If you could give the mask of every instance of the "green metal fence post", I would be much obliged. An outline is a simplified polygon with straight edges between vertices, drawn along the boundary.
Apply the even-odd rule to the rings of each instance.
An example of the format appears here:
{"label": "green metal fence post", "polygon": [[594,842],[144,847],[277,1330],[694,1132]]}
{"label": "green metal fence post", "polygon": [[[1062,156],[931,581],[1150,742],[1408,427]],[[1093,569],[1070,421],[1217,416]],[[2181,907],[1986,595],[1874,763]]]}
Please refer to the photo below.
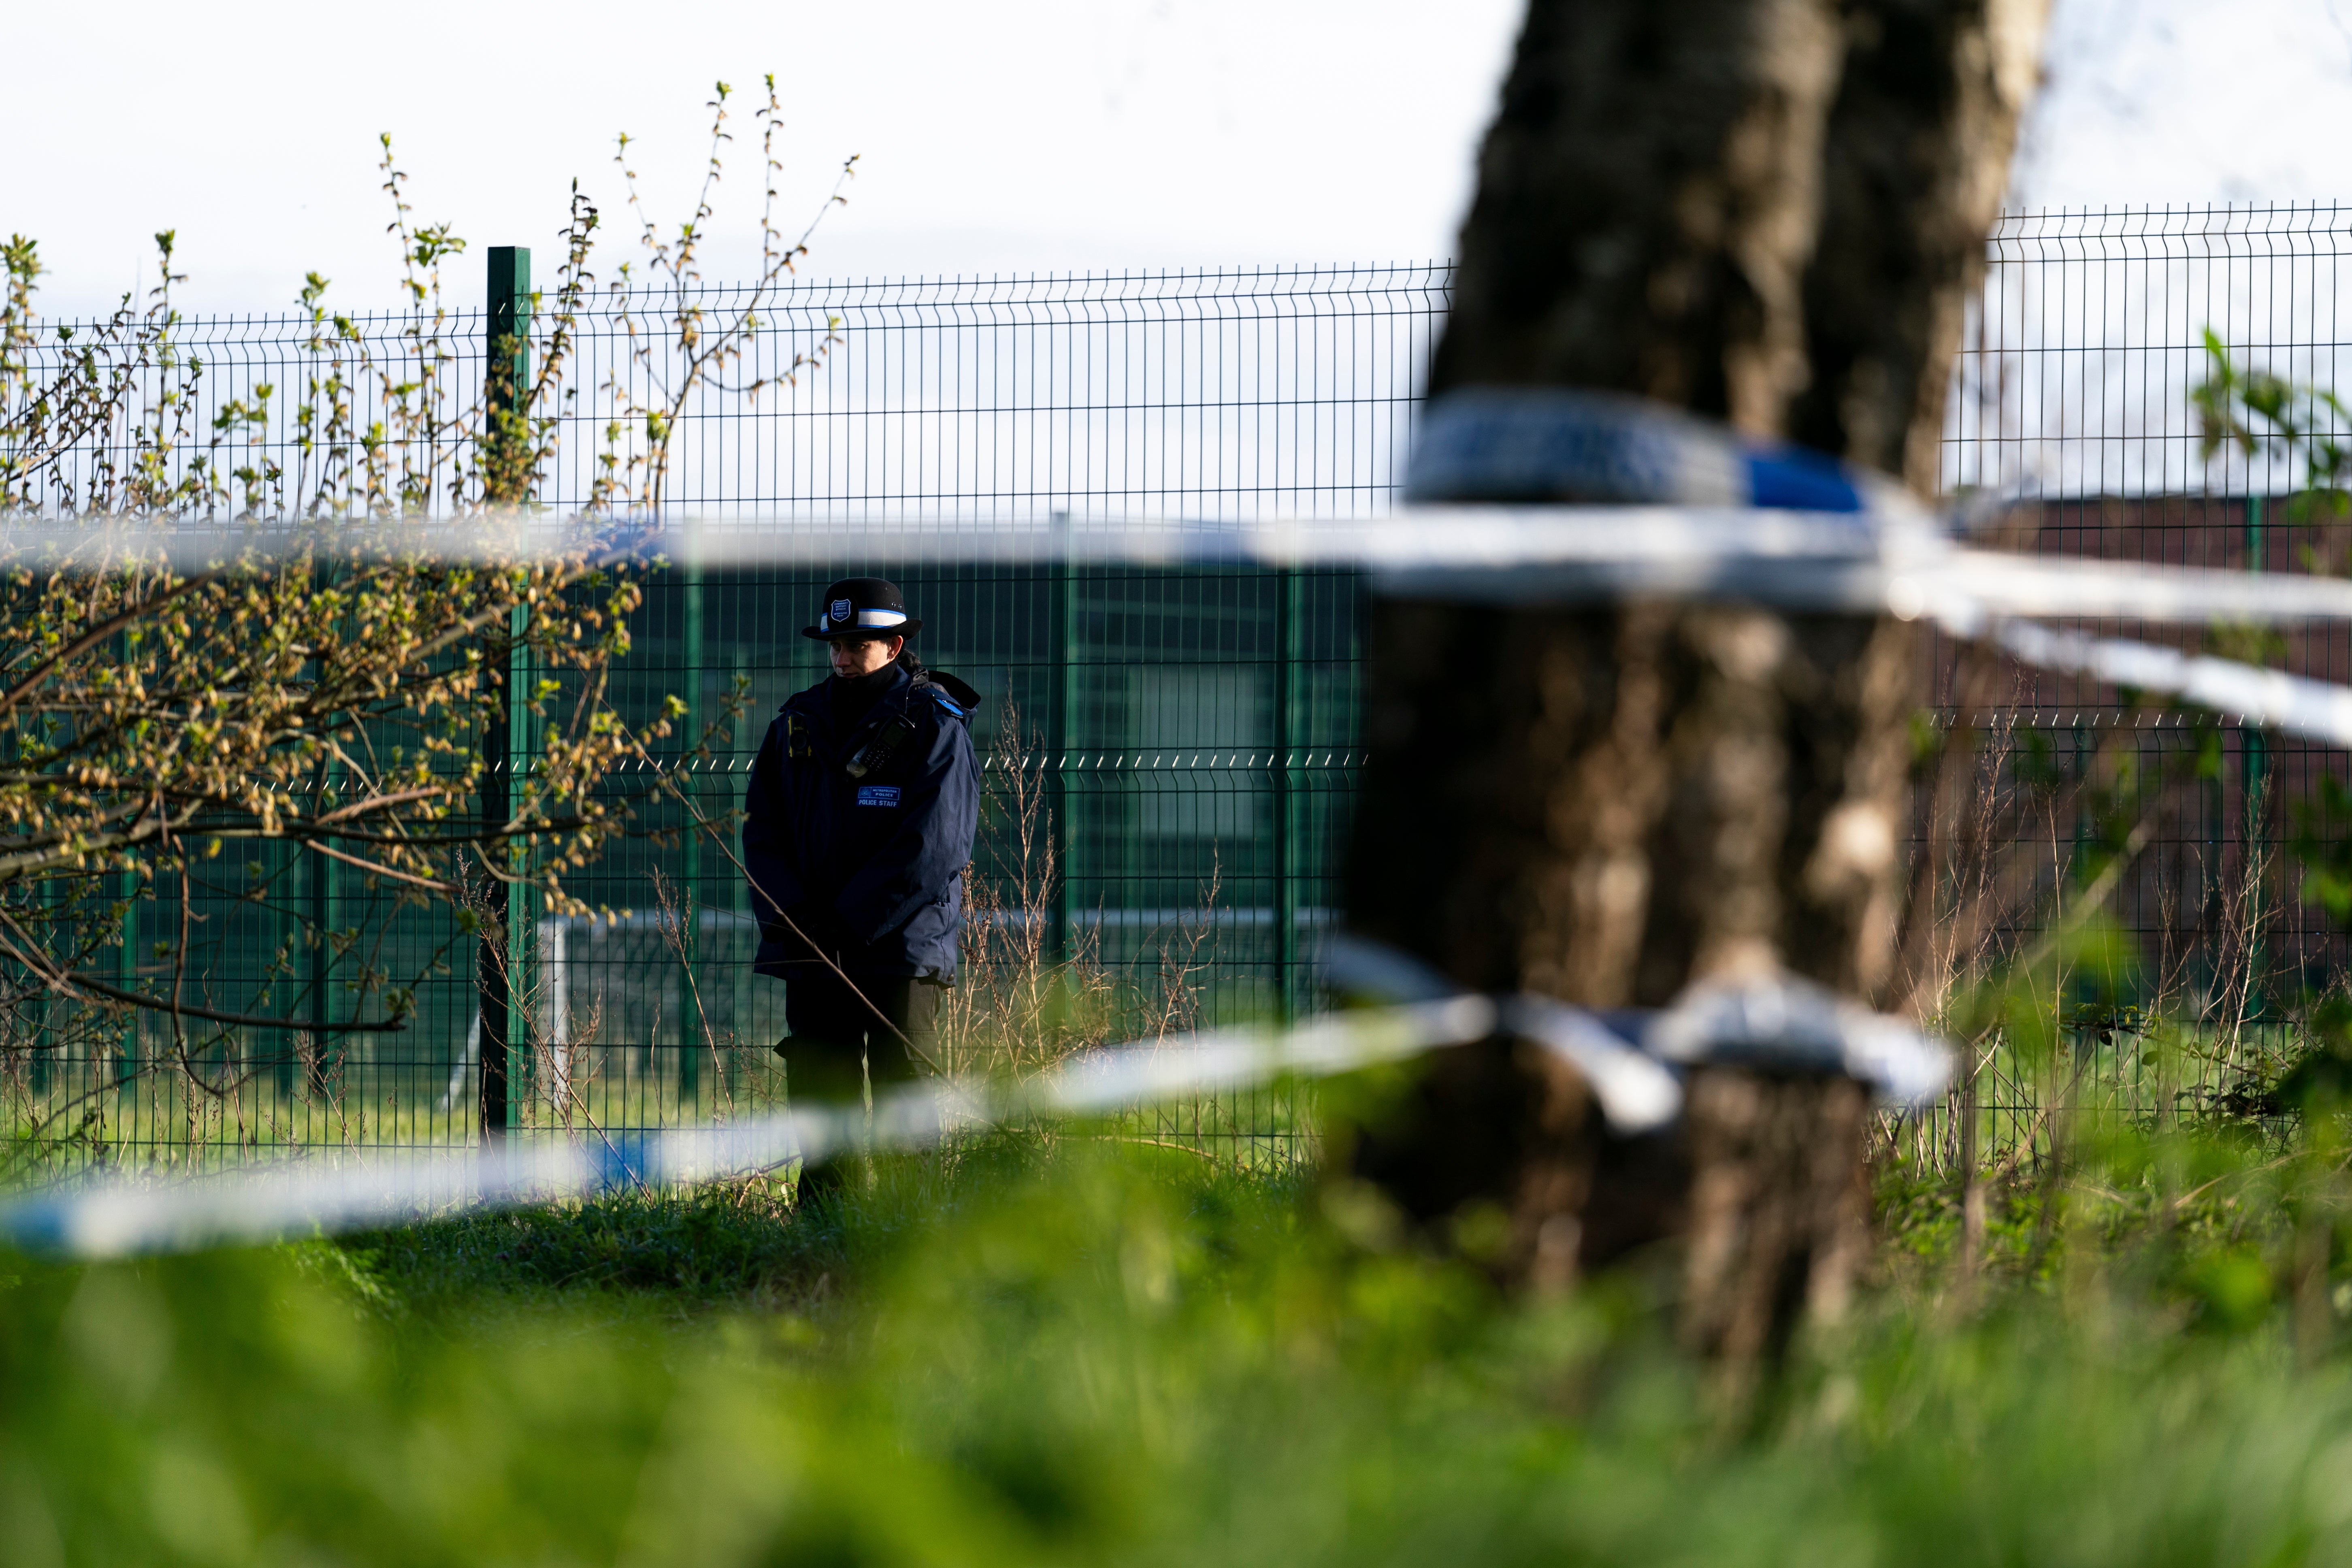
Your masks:
{"label": "green metal fence post", "polygon": [[[509,1130],[520,1125],[521,1100],[515,1088],[530,1085],[530,1009],[535,994],[536,900],[532,889],[518,879],[506,884],[504,928],[508,979],[505,1010],[504,1045],[509,1089],[506,1123]],[[511,612],[505,706],[506,752],[510,812],[519,805],[534,752],[530,710],[520,695],[528,692],[536,676],[527,639],[528,613],[519,607]],[[508,847],[507,861],[510,872],[520,872],[527,866],[527,849],[516,843]]]}
{"label": "green metal fence post", "polygon": [[[486,1146],[503,1136],[510,1116],[509,1043],[509,979],[504,945],[506,934],[486,922],[478,938],[478,1132]],[[486,728],[480,791],[482,827],[487,831],[510,818],[509,757],[505,754],[507,729],[502,714],[493,717]]]}
{"label": "green metal fence post", "polygon": [[[677,1025],[679,1099],[688,1108],[698,1108],[700,1035],[698,1008],[698,924],[702,896],[702,848],[700,833],[689,813],[680,865],[680,963]],[[681,752],[692,752],[701,738],[705,614],[703,571],[700,562],[698,528],[689,520],[683,573],[684,714]],[[699,811],[701,779],[690,765],[679,785]]]}
{"label": "green metal fence post", "polygon": [[[747,941],[755,952],[758,939],[749,883],[734,871],[732,860],[722,856],[721,868],[729,891],[724,906],[732,911],[733,925],[723,950],[729,958],[724,972],[728,993],[728,1013],[735,1046],[741,1047],[743,1033],[754,1026],[754,1016],[750,996],[749,953],[737,943]],[[730,692],[746,688],[748,669],[740,632],[730,643]],[[738,1047],[727,1053],[720,1082],[730,1096],[741,1088],[743,1052]],[[730,750],[741,746],[744,723],[750,723],[751,736],[758,736],[756,710],[736,723],[736,733],[730,737]],[[731,773],[721,781],[725,805],[732,807],[737,786]]]}
{"label": "green metal fence post", "polygon": [[[138,974],[139,905],[139,879],[135,869],[125,868],[110,875],[109,884],[122,905],[113,980],[117,988],[126,993],[135,991]],[[125,1008],[116,1067],[117,1100],[131,1100],[134,1121],[136,1110],[135,1090],[138,1076],[140,1008]],[[118,633],[111,645],[119,666],[129,667],[132,658],[127,634]]]}
{"label": "green metal fence post", "polygon": [[1075,948],[1070,931],[1071,855],[1076,837],[1071,825],[1072,793],[1068,778],[1068,752],[1074,731],[1074,694],[1075,589],[1066,511],[1055,513],[1057,548],[1048,577],[1050,666],[1045,763],[1047,770],[1047,842],[1055,877],[1048,914],[1051,922],[1044,950],[1049,962],[1062,962]]}
{"label": "green metal fence post", "polygon": [[494,247],[488,251],[488,291],[484,326],[486,415],[482,471],[485,477],[484,501],[495,505],[522,505],[530,499],[531,478],[523,460],[529,446],[513,416],[531,414],[522,396],[530,377],[528,338],[531,316],[530,252],[527,247]]}
{"label": "green metal fence post", "polygon": [[[2244,840],[2249,874],[2268,835],[2267,790],[2267,737],[2260,728],[2247,725],[2242,729],[2242,790],[2245,817]],[[2264,1010],[2260,981],[2263,957],[2260,942],[2263,888],[2250,873],[2247,879],[2248,984],[2245,994],[2248,1017],[2259,1018]],[[2248,571],[2260,573],[2265,569],[2264,498],[2250,493],[2246,500],[2245,542]]]}
{"label": "green metal fence post", "polygon": [[[340,1017],[333,998],[337,980],[334,942],[341,889],[341,863],[323,854],[308,855],[306,890],[310,936],[308,981],[313,1027],[309,1090],[316,1097],[323,1100],[342,1050],[341,1037],[332,1031]],[[344,773],[331,750],[322,758],[314,784],[318,794],[313,811],[330,810],[329,798],[339,794]],[[330,713],[325,720],[326,738],[331,739],[337,717]],[[332,565],[327,568],[323,586],[331,587],[337,577]],[[348,634],[350,624],[346,614],[338,631]],[[314,679],[324,674],[322,667],[313,664]]]}
{"label": "green metal fence post", "polygon": [[[335,982],[333,940],[338,908],[337,863],[325,855],[309,855],[308,897],[311,940],[309,951],[309,987],[314,1025],[311,1071],[315,1091],[325,1089],[335,1048],[333,1028],[338,1020],[332,994]],[[331,763],[321,770],[321,790],[334,786],[340,774]]]}
{"label": "green metal fence post", "polygon": [[[530,891],[519,881],[507,881],[493,898],[492,921],[480,936],[478,986],[479,1007],[479,1130],[485,1142],[494,1141],[520,1123],[520,1090],[526,1075],[529,1036],[525,1006],[530,992],[529,960],[533,935]],[[503,665],[504,696],[485,736],[485,770],[481,791],[484,826],[496,826],[510,821],[522,801],[522,774],[530,757],[529,712],[523,695],[531,676],[527,642],[528,613],[519,605],[509,612]],[[522,868],[525,853],[520,845],[509,844],[501,857],[510,872]]]}
{"label": "green metal fence post", "polygon": [[[528,1041],[521,1004],[528,991],[524,972],[530,935],[529,894],[520,885],[509,881],[495,906],[496,918],[478,941],[478,973],[479,1079],[478,1131],[485,1145],[501,1139],[519,1121],[518,1069]],[[487,405],[491,416],[513,411],[528,375],[527,335],[530,311],[530,252],[524,247],[500,247],[489,249],[485,335]],[[496,826],[511,819],[521,795],[518,771],[529,753],[528,712],[522,695],[530,679],[527,612],[519,605],[509,612],[503,652],[504,687],[500,710],[486,727],[481,797],[484,826]],[[519,846],[506,852],[510,868],[521,859]],[[490,500],[520,502],[528,497],[499,495]]]}
{"label": "green metal fence post", "polygon": [[[333,942],[340,889],[337,870],[339,863],[324,854],[311,853],[308,857],[306,894],[310,933],[308,983],[313,1027],[310,1090],[324,1093],[338,1049],[333,1026],[339,1021],[332,991],[336,982]],[[340,765],[331,752],[321,762],[315,784],[314,812],[329,809],[326,797],[338,790],[342,776]],[[331,737],[335,720],[330,714],[326,724]]]}
{"label": "green metal fence post", "polygon": [[1279,659],[1275,688],[1273,786],[1275,836],[1273,907],[1277,1000],[1280,1016],[1286,1024],[1297,1010],[1297,884],[1303,867],[1297,846],[1298,822],[1293,774],[1295,732],[1298,717],[1304,586],[1300,572],[1293,566],[1278,572],[1276,616]]}
{"label": "green metal fence post", "polygon": [[[285,898],[272,898],[264,902],[264,962],[271,972],[269,1014],[292,1021],[299,1017],[292,994],[301,981],[306,965],[298,955],[302,937],[302,921]],[[284,1115],[297,1079],[296,1029],[290,1026],[267,1031],[271,1083]],[[265,868],[267,883],[275,883],[279,876],[287,878],[289,896],[299,884],[299,847],[289,843],[273,846],[265,842],[257,848]],[[277,966],[282,957],[287,966],[281,973]],[[285,860],[284,866],[270,866],[272,860]]]}

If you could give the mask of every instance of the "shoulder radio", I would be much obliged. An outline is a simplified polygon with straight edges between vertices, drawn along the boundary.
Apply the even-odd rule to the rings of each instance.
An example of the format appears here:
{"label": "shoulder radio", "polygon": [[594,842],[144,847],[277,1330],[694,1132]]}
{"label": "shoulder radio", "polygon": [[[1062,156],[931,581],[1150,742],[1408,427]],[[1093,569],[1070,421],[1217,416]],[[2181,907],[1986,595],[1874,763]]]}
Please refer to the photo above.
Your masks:
{"label": "shoulder radio", "polygon": [[882,727],[845,765],[845,771],[851,779],[863,779],[887,766],[916,731],[916,724],[902,711]]}

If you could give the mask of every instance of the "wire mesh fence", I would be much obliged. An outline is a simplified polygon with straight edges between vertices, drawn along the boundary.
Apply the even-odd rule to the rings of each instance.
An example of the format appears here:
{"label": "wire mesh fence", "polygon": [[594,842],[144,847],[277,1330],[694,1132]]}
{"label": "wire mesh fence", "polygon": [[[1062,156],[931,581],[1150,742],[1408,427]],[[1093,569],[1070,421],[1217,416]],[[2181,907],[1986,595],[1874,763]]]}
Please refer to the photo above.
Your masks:
{"label": "wire mesh fence", "polygon": [[[2012,952],[2065,914],[2119,833],[2133,853],[2101,895],[2118,940],[2102,960],[2062,973],[2046,998],[2054,1037],[2030,1049],[1988,1039],[1974,1091],[1987,1157],[2031,1159],[2049,1148],[2065,1114],[2137,1121],[2277,1110],[2272,1091],[2315,1001],[2342,988],[2347,954],[2340,923],[2310,893],[2310,876],[2350,826],[2324,783],[2344,777],[2338,752],[2229,722],[2229,715],[2172,715],[2087,679],[1969,667],[1948,648],[1938,664],[1938,715],[1984,736],[1984,758],[1969,785],[1979,827],[2000,823],[2017,841],[1967,866],[1975,886],[1948,892],[1946,910],[1988,902]],[[2004,543],[2053,555],[2257,572],[2345,572],[2341,524],[2295,499],[2305,478],[2284,443],[2212,444],[2191,395],[2217,371],[2216,346],[2235,363],[2325,391],[2346,384],[2340,294],[2352,210],[2327,204],[2024,212],[2005,216],[1990,238],[1987,284],[1965,327],[1941,466],[1947,490],[2004,494],[2024,502],[2001,527]],[[2334,626],[2269,637],[2217,626],[2199,639],[2207,649],[2339,684],[2352,678],[2352,641]],[[1925,1130],[1935,1160],[1956,1161],[1961,1144],[1958,1092]],[[2179,643],[2165,629],[2121,620],[2085,625],[2100,633]]]}
{"label": "wire mesh fence", "polygon": [[[1349,572],[948,563],[897,572],[925,626],[922,657],[973,683],[989,799],[950,1037],[1083,1041],[1281,1014],[1307,1003],[1355,777],[1360,583]],[[761,318],[743,363],[679,402],[659,500],[719,529],[890,517],[981,521],[1072,514],[1202,519],[1377,516],[1393,506],[1451,275],[1439,265],[788,284],[756,299],[713,288],[695,308]],[[1980,1148],[2032,1155],[2064,1099],[2141,1119],[2259,1097],[2303,1001],[2337,984],[2345,953],[2326,914],[2304,898],[2294,845],[2339,832],[2319,783],[2342,772],[2335,754],[2219,722],[2166,717],[2087,683],[1977,667],[1948,647],[1937,660],[1936,726],[1982,736],[1958,821],[2001,825],[1998,845],[1933,867],[1956,969],[2012,952],[2094,878],[2109,819],[2126,805],[2141,842],[2107,896],[2129,964],[2072,976],[2047,998],[2058,1047],[1996,1050],[1977,1084]],[[2331,526],[2283,506],[2295,481],[2274,452],[2206,458],[2188,395],[2204,372],[2207,329],[2249,363],[2334,386],[2344,211],[2247,207],[2011,215],[1992,236],[1986,289],[1967,321],[1944,447],[1947,488],[2013,494],[2012,541],[2042,552],[2276,571],[2342,569]],[[125,974],[223,999],[336,994],[362,966],[414,980],[415,1023],[400,1036],[315,1037],[300,1028],[216,1032],[195,1056],[156,1019],[54,1016],[23,1021],[6,1048],[20,1144],[44,1161],[238,1159],[254,1149],[469,1142],[481,1046],[472,937],[454,914],[419,910],[316,856],[281,862],[265,849],[254,865],[200,869],[135,906],[122,949]],[[611,1131],[728,1114],[776,1095],[782,987],[748,973],[757,932],[742,879],[723,843],[688,832],[686,807],[648,798],[633,834],[579,888],[609,915],[532,919],[518,1126]],[[402,416],[392,474],[423,475],[433,505],[467,461],[457,416],[483,385],[482,314],[454,310],[320,328],[319,316],[180,323],[177,464],[203,461],[228,508],[242,479],[338,461],[322,430],[365,433],[418,377],[437,378],[434,417]],[[736,805],[769,713],[823,674],[817,647],[797,637],[825,582],[864,562],[663,571],[650,577],[616,700],[631,714],[683,698],[688,735],[724,726],[687,793],[714,820]],[[645,461],[649,437],[614,415],[660,398],[678,370],[651,330],[678,301],[642,299],[583,310],[552,401],[558,437],[535,493],[553,509],[597,502],[599,476]],[[1275,1092],[1159,1111],[1132,1131],[1245,1163],[1292,1159],[1307,1146],[1303,1106]],[[77,447],[54,507],[98,494],[134,445],[112,429]],[[2342,681],[2352,654],[2333,633],[2266,650],[2286,668]],[[1958,1157],[1958,1102],[1916,1125],[1931,1159]],[[318,414],[321,380],[347,388],[342,412]]]}
{"label": "wire mesh fence", "polygon": [[[1287,1012],[1303,999],[1315,937],[1329,921],[1332,852],[1352,780],[1357,582],[1345,572],[944,565],[892,569],[924,622],[921,656],[974,685],[987,797],[963,974],[950,1010],[951,1052],[1006,1047],[1013,1034],[1072,1045]],[[1390,506],[1449,279],[1444,265],[793,285],[775,297],[716,288],[695,309],[764,317],[742,362],[680,403],[660,499],[715,531],[870,516],[982,520],[1131,513],[1196,518],[1375,515]],[[688,810],[722,821],[737,804],[771,713],[825,673],[820,646],[801,638],[826,583],[865,562],[653,572],[613,699],[640,722],[675,695],[688,710],[677,744],[722,726],[680,802],[639,800],[635,832],[573,888],[607,914],[537,914],[512,980],[526,995],[517,1126],[615,1131],[729,1113],[775,1096],[782,987],[749,973],[758,936],[746,884],[724,841],[688,831]],[[473,939],[455,911],[424,912],[334,863],[263,852],[254,867],[192,869],[185,900],[169,877],[131,912],[123,976],[200,997],[317,1018],[369,974],[414,986],[414,1025],[404,1033],[319,1042],[303,1031],[214,1030],[194,1053],[159,1020],[84,1019],[72,1040],[37,1032],[11,1053],[26,1142],[44,1159],[224,1160],[260,1147],[469,1142],[483,1041]],[[378,461],[366,489],[446,506],[467,464],[460,410],[481,395],[484,315],[453,309],[416,317],[179,322],[153,394],[73,451],[48,503],[70,510],[132,464],[156,405],[202,437],[166,444],[167,485],[193,481],[232,513],[246,498],[238,475],[276,476],[266,500],[301,500],[306,466]],[[598,503],[597,477],[640,456],[613,410],[656,398],[676,364],[645,354],[644,300],[583,312],[551,398],[558,435],[535,495],[553,509]],[[1133,1131],[1245,1163],[1295,1156],[1304,1122],[1285,1092],[1171,1108]],[[401,431],[394,456],[332,450],[319,432]]]}

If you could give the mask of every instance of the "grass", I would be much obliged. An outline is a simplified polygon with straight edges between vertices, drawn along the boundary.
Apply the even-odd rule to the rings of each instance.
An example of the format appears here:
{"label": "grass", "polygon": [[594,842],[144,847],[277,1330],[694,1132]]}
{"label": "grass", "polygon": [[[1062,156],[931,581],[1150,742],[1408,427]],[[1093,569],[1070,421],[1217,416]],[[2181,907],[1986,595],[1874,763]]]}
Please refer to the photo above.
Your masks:
{"label": "grass", "polygon": [[[1674,1350],[1641,1273],[1539,1303],[1497,1300],[1480,1275],[1408,1247],[1365,1247],[1311,1179],[1236,1178],[1189,1155],[1131,1143],[1018,1142],[881,1167],[871,1184],[794,1215],[766,1185],[452,1221],[345,1240],[83,1268],[15,1258],[0,1273],[0,1559],[11,1563],[2292,1563],[2352,1558],[2352,1361],[2341,1350],[2346,1273],[2336,1154],[2225,1128],[2086,1144],[2063,1183],[2022,1173],[1993,1195],[1985,1270],[1965,1311],[1949,1289],[1958,1212],[1947,1190],[1885,1172],[1878,1281],[1850,1321],[1815,1335],[1759,1401],[1735,1406]],[[2295,1269],[2322,1233],[2319,1331]]]}

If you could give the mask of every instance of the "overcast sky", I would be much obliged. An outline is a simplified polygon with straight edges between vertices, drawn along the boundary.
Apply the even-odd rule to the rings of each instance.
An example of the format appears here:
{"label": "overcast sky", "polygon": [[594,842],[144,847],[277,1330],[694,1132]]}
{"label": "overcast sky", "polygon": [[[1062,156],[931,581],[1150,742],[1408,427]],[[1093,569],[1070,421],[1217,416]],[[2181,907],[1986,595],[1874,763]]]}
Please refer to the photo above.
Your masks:
{"label": "overcast sky", "polygon": [[[812,211],[845,155],[862,155],[851,201],[820,234],[810,269],[837,276],[1402,258],[1447,256],[1523,0],[911,0],[829,7],[786,0],[707,0],[689,8],[581,0],[562,8],[452,0],[367,10],[268,0],[21,5],[10,18],[12,67],[0,111],[0,228],[41,240],[50,313],[90,310],[153,274],[148,235],[175,227],[193,305],[224,310],[282,309],[312,268],[349,303],[390,303],[395,268],[375,163],[378,132],[393,132],[419,219],[449,222],[474,244],[530,244],[549,265],[572,178],[619,216],[612,135],[629,131],[655,216],[672,223],[688,212],[714,78],[738,87],[737,144],[718,227],[740,244],[757,194],[751,115],[763,70],[786,86],[790,212]],[[2020,165],[2016,200],[2095,205],[2352,196],[2335,148],[2352,112],[2351,0],[2060,0],[2046,92]],[[711,274],[740,272],[743,252],[720,250]],[[470,298],[479,261],[467,258],[462,293]]]}

